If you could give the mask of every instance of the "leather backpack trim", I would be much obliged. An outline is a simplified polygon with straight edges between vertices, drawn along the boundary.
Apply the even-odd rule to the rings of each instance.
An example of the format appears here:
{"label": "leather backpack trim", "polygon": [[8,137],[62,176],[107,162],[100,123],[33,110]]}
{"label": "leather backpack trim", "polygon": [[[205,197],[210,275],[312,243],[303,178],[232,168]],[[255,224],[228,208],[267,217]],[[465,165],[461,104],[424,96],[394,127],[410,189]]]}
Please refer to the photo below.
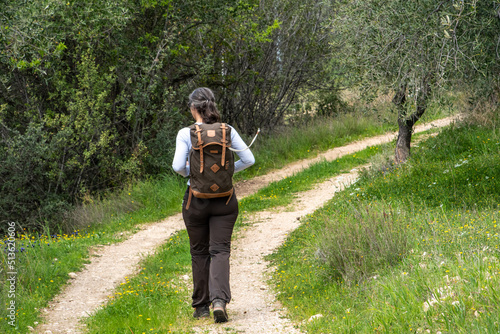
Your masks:
{"label": "leather backpack trim", "polygon": [[186,210],[188,210],[191,202],[192,196],[194,196],[198,198],[202,198],[207,199],[224,197],[229,196],[228,201],[227,199],[226,205],[228,204],[232,197],[234,193],[234,187],[230,190],[226,192],[220,193],[216,193],[212,194],[202,193],[195,191],[190,187],[189,186],[189,191],[188,200],[186,204]]}

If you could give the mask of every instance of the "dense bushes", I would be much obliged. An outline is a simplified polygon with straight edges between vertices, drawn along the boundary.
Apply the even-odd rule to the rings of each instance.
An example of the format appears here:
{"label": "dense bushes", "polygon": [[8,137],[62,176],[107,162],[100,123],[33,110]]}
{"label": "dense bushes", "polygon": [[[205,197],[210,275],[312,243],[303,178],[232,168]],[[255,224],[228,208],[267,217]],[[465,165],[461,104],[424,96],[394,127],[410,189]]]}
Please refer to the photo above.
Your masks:
{"label": "dense bushes", "polygon": [[327,55],[327,25],[319,24],[328,18],[326,7],[313,0],[296,7],[292,1],[186,1],[180,2],[147,0],[97,1],[89,2],[45,0],[19,5],[17,1],[3,1],[0,19],[0,183],[2,196],[0,200],[0,221],[13,220],[25,225],[35,226],[47,220],[54,221],[67,206],[97,192],[118,187],[144,174],[157,174],[170,169],[177,129],[191,120],[185,105],[188,93],[197,86],[209,86],[215,90],[224,119],[239,127],[242,132],[253,132],[256,127],[271,128],[278,124],[297,91],[315,81],[315,89],[328,84],[309,74],[321,75],[321,59]]}

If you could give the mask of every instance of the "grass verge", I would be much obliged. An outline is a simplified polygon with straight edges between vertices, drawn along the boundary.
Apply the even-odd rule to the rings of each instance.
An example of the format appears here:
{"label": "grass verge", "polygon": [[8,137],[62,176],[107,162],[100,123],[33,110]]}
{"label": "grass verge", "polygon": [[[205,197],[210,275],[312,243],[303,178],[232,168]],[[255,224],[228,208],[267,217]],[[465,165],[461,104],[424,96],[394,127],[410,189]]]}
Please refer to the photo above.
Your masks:
{"label": "grass verge", "polygon": [[[0,316],[0,333],[24,333],[29,331],[28,326],[35,327],[40,320],[40,311],[58,293],[69,278],[68,273],[80,271],[84,264],[89,262],[89,248],[98,245],[105,245],[122,241],[136,229],[138,224],[159,220],[179,210],[181,205],[178,200],[183,194],[185,184],[183,178],[163,178],[165,179],[152,180],[133,186],[118,195],[123,211],[119,211],[114,205],[117,200],[103,201],[80,208],[79,213],[94,217],[101,217],[101,220],[87,226],[81,225],[71,233],[47,230],[43,233],[30,233],[19,226],[15,226],[16,239],[14,244],[9,244],[7,236],[0,240],[0,288],[1,303]],[[15,298],[9,298],[10,284],[4,284],[11,276],[16,278]],[[8,307],[11,301],[15,302],[15,322],[11,326]],[[139,206],[136,211],[129,211],[125,209]],[[15,255],[15,259],[9,259],[9,253]],[[7,274],[14,271],[15,275]]]}
{"label": "grass verge", "polygon": [[498,130],[475,127],[457,127],[445,131],[421,144],[413,152],[413,158],[409,163],[391,170],[385,167],[367,174],[353,186],[339,194],[323,208],[308,217],[279,250],[268,258],[276,268],[272,281],[276,289],[278,298],[288,310],[293,320],[301,324],[301,329],[311,333],[357,333],[380,332],[399,333],[403,332],[422,333],[497,333],[500,329],[500,263],[499,259],[500,183],[500,168],[498,164],[500,135]]}
{"label": "grass verge", "polygon": [[186,231],[180,231],[169,239],[169,242],[161,246],[154,257],[147,258],[142,262],[137,274],[133,278],[125,277],[126,281],[111,295],[105,307],[87,320],[87,327],[89,333],[172,333],[173,325],[177,326],[179,318],[184,318],[193,311],[188,303],[189,295],[182,280],[189,279],[187,275],[190,271],[190,264],[189,243]]}

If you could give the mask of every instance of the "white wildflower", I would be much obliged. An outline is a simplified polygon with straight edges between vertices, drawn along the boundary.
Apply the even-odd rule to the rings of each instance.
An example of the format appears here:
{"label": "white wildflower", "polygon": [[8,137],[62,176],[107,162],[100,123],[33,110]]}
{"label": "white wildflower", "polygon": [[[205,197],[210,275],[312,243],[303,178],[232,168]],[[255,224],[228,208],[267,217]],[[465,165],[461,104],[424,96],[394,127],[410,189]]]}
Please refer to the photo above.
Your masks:
{"label": "white wildflower", "polygon": [[310,322],[316,319],[318,319],[324,316],[321,314],[317,314],[312,316],[311,316],[308,321]]}

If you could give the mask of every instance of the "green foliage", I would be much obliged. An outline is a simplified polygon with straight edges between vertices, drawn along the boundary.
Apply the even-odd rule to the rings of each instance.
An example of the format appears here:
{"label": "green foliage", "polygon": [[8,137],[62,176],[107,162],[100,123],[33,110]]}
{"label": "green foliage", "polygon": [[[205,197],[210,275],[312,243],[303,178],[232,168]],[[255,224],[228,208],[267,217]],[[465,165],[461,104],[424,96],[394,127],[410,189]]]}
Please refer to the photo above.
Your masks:
{"label": "green foliage", "polygon": [[[30,124],[26,132],[10,138],[3,143],[7,144],[0,149],[0,159],[2,163],[0,167],[0,172],[2,195],[0,202],[1,221],[9,220],[14,221],[34,215],[51,216],[68,207],[64,197],[52,193],[45,186],[54,182],[51,176],[50,165],[46,164],[51,154],[47,140],[40,126]],[[34,227],[27,223],[28,227]]]}
{"label": "green foliage", "polygon": [[130,155],[123,152],[122,139],[114,123],[115,117],[110,111],[109,96],[114,75],[110,73],[103,75],[96,64],[93,56],[88,51],[76,65],[76,78],[77,88],[68,91],[67,108],[64,113],[56,112],[49,109],[42,115],[29,115],[33,110],[26,110],[24,116],[30,120],[24,130],[21,123],[11,125],[18,127],[11,129],[7,126],[11,120],[5,108],[2,114],[2,122],[6,130],[2,144],[3,149],[0,153],[5,164],[0,165],[0,176],[2,180],[2,192],[7,195],[0,203],[2,208],[0,220],[11,220],[22,222],[25,227],[37,228],[44,222],[36,221],[39,217],[55,220],[56,216],[72,202],[98,190],[119,186],[137,176],[141,170],[140,166],[145,154],[145,146],[139,141]]}
{"label": "green foliage", "polygon": [[[15,2],[7,2],[2,20],[1,41],[5,47],[1,52],[2,81],[4,85],[1,92],[3,139],[23,134],[33,121],[38,124],[49,146],[48,151],[54,162],[51,173],[58,174],[56,184],[48,188],[57,197],[68,197],[72,201],[86,193],[117,186],[145,170],[156,173],[170,167],[176,132],[185,120],[185,115],[181,113],[187,93],[193,88],[193,81],[218,89],[223,86],[226,93],[218,95],[227,119],[231,121],[231,109],[221,101],[225,98],[237,104],[235,90],[245,78],[254,76],[262,55],[262,45],[271,45],[277,30],[282,29],[280,21],[275,17],[258,16],[259,6],[254,2],[199,2],[143,1],[139,7],[131,2],[95,2],[88,4],[42,1],[19,8]],[[30,38],[18,38],[25,35]]]}
{"label": "green foliage", "polygon": [[499,1],[442,1],[438,2],[430,0],[416,1],[393,0],[389,1],[372,0],[368,1],[343,1],[339,3],[337,14],[333,21],[336,31],[335,45],[338,51],[334,56],[333,63],[338,66],[334,70],[343,74],[339,79],[345,85],[359,84],[373,94],[363,94],[368,98],[382,87],[396,90],[404,86],[408,90],[407,113],[414,111],[424,90],[425,82],[431,83],[433,92],[443,89],[469,89],[486,85],[494,89],[498,86],[498,34],[500,23],[498,17]]}
{"label": "green foliage", "polygon": [[325,116],[336,116],[344,110],[346,109],[345,103],[341,99],[337,91],[322,91],[319,93],[318,110],[318,115]]}
{"label": "green foliage", "polygon": [[[499,1],[467,2],[443,1],[437,2],[432,0],[412,1],[393,0],[389,1],[371,0],[369,1],[339,1],[337,14],[334,18],[334,25],[336,32],[334,43],[339,52],[332,62],[332,67],[339,67],[344,75],[339,80],[341,84],[350,86],[357,85],[364,91],[363,96],[368,100],[373,99],[380,90],[390,90],[394,96],[392,100],[397,109],[399,132],[395,153],[395,160],[399,163],[406,161],[410,155],[411,132],[416,121],[424,114],[434,94],[447,89],[461,89],[473,95],[478,94],[482,100],[486,90],[490,96],[499,89],[498,75],[499,71],[498,34],[500,23],[497,16],[500,5]],[[488,89],[476,90],[487,85]],[[498,94],[495,98],[498,105]]]}
{"label": "green foliage", "polygon": [[170,169],[177,131],[193,119],[184,107],[187,96],[196,86],[209,86],[215,90],[224,119],[240,127],[243,132],[253,132],[255,127],[277,124],[298,89],[306,85],[310,77],[296,74],[317,68],[321,53],[329,44],[316,42],[326,31],[310,22],[301,29],[289,22],[286,15],[294,15],[304,22],[310,14],[324,20],[328,17],[321,13],[323,6],[294,8],[294,2],[220,1],[97,1],[89,2],[45,0],[22,4],[9,0],[3,2],[0,20],[0,157],[5,163],[0,166],[0,179],[4,196],[0,200],[0,221],[15,220],[30,228],[37,228],[49,220],[53,225],[62,211],[85,198],[122,186],[146,174],[158,174]]}

